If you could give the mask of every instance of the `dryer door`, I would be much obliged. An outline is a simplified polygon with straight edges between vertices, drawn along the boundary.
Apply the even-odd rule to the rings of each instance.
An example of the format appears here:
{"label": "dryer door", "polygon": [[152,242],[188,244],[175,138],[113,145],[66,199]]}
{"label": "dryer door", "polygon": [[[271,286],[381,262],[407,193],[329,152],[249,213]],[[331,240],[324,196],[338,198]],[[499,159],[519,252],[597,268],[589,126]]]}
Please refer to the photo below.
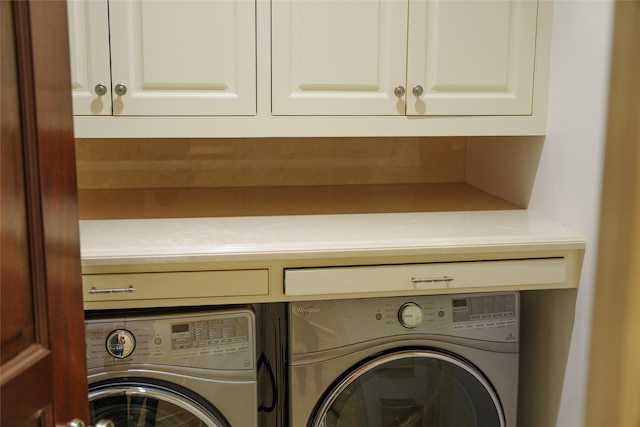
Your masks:
{"label": "dryer door", "polygon": [[114,421],[115,427],[231,427],[225,418],[209,403],[199,396],[180,386],[156,380],[130,382],[124,381],[112,381],[91,386],[89,392],[90,412],[91,422],[93,426],[100,420],[106,419]]}
{"label": "dryer door", "polygon": [[391,426],[414,427],[441,426],[452,427],[505,427],[502,407],[493,389],[481,372],[467,362],[445,353],[421,349],[412,349],[387,353],[366,361],[349,372],[334,384],[319,405],[308,425],[314,427],[384,427]]}

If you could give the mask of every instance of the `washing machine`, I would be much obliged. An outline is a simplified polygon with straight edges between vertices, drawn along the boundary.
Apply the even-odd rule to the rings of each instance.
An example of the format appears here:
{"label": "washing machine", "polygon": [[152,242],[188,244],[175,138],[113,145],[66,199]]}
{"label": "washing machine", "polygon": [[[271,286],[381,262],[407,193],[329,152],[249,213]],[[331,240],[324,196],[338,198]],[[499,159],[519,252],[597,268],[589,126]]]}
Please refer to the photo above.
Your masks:
{"label": "washing machine", "polygon": [[111,420],[117,427],[158,426],[257,427],[257,385],[255,335],[255,315],[250,308],[234,308],[146,313],[138,312],[134,315],[101,313],[96,315],[88,314],[85,322],[86,332],[90,411],[92,425],[101,420]]}
{"label": "washing machine", "polygon": [[289,304],[289,351],[287,363],[289,378],[288,410],[290,427],[387,427],[392,426],[415,427],[512,427],[516,426],[519,352],[519,294],[515,292],[486,293],[295,302]]}

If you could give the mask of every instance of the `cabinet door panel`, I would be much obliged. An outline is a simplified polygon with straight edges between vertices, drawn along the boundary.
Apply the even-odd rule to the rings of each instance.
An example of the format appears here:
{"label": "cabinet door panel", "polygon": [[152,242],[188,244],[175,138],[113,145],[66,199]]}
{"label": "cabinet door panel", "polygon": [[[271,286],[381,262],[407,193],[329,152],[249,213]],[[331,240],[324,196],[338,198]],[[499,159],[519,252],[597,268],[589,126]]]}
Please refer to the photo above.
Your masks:
{"label": "cabinet door panel", "polygon": [[123,84],[128,89],[122,97],[114,93],[114,115],[255,115],[256,109],[255,0],[230,0],[226,1],[208,0],[179,1],[174,0],[110,0],[110,19],[113,85]]}
{"label": "cabinet door panel", "polygon": [[[111,115],[111,86],[109,40],[108,15],[108,5],[107,0],[67,0],[67,6],[71,70],[73,110],[74,115]],[[106,91],[103,95],[97,95],[96,90],[96,85],[103,85]]]}
{"label": "cabinet door panel", "polygon": [[392,115],[405,114],[404,97],[394,96],[394,88],[398,85],[404,85],[406,64],[406,26],[407,2],[391,0],[367,0],[345,1],[320,0],[300,1],[279,0],[272,3],[272,109],[273,115]]}
{"label": "cabinet door panel", "polygon": [[420,84],[424,89],[423,95],[418,98],[412,94],[408,98],[407,112],[411,115],[530,115],[532,111],[534,64],[536,36],[537,2],[533,0],[443,0],[436,1],[410,0],[408,75],[409,90]]}

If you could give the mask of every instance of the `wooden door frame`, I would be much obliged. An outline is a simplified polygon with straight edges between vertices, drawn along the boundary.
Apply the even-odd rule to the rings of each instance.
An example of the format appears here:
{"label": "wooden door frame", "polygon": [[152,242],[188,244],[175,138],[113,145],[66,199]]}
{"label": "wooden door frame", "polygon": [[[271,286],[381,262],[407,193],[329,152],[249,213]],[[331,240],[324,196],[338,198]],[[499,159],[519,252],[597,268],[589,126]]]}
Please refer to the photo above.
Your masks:
{"label": "wooden door frame", "polygon": [[616,1],[607,136],[605,155],[597,270],[585,422],[586,427],[616,426],[621,427],[640,427],[640,296],[640,5],[640,1]]}
{"label": "wooden door frame", "polygon": [[36,337],[33,343],[16,357],[3,364],[0,373],[2,388],[1,425],[22,425],[43,422],[46,426],[65,425],[72,419],[80,418],[88,422],[88,404],[84,318],[82,298],[74,139],[72,118],[66,2],[62,0],[3,1],[3,13],[10,9],[15,28],[16,66],[19,85],[20,118],[24,151],[25,185],[30,253],[32,259],[31,282],[34,289],[34,313],[42,316],[35,320]]}

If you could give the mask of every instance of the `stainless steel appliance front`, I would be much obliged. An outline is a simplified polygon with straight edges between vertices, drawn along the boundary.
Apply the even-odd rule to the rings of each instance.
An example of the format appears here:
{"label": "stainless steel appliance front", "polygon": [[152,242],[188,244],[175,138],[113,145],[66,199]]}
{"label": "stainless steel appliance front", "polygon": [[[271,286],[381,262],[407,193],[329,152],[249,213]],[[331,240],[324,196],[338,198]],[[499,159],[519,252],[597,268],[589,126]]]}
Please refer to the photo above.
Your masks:
{"label": "stainless steel appliance front", "polygon": [[166,426],[257,427],[257,385],[255,335],[255,315],[249,308],[232,308],[212,311],[195,311],[115,317],[107,314],[87,319],[86,323],[89,394],[92,423],[102,419],[110,419],[118,426]]}
{"label": "stainless steel appliance front", "polygon": [[367,426],[423,426],[442,425],[458,427],[512,427],[516,425],[519,346],[519,294],[515,292],[473,294],[294,302],[289,305],[289,422],[291,427]]}

